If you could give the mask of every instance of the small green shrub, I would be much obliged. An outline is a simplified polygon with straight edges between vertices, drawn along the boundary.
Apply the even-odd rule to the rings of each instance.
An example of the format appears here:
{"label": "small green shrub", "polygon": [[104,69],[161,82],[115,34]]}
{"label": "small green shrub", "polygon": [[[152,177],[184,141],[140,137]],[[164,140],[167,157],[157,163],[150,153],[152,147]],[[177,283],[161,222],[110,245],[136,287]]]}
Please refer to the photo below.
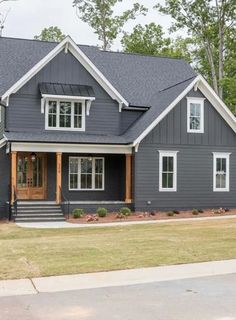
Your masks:
{"label": "small green shrub", "polygon": [[199,213],[200,212],[196,209],[193,209],[192,212],[193,215],[198,215]]}
{"label": "small green shrub", "polygon": [[128,207],[124,207],[120,209],[120,213],[127,217],[131,215],[131,211]]}
{"label": "small green shrub", "polygon": [[167,216],[174,216],[174,212],[173,211],[169,211],[168,213],[167,211]]}
{"label": "small green shrub", "polygon": [[200,213],[204,213],[204,210],[202,209],[198,209],[199,214]]}
{"label": "small green shrub", "polygon": [[102,218],[107,216],[108,210],[105,208],[98,208],[97,211],[96,211],[99,217]]}
{"label": "small green shrub", "polygon": [[76,219],[82,218],[84,214],[84,213],[83,209],[74,209],[72,213],[73,213],[73,217]]}

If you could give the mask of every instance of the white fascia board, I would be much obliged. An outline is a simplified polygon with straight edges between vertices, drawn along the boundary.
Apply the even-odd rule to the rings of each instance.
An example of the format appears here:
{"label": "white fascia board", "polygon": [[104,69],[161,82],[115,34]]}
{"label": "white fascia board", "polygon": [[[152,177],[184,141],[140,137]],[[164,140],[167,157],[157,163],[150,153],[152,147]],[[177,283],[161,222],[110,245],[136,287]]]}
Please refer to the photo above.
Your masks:
{"label": "white fascia board", "polygon": [[4,138],[0,140],[0,149],[6,145],[6,140],[7,142],[6,138]]}
{"label": "white fascia board", "polygon": [[141,142],[151,131],[154,127],[155,128],[158,123],[175,107],[187,94],[194,86],[199,80],[199,76],[197,76],[189,85],[166,109],[146,128],[138,138],[134,141],[133,146],[135,146]]}
{"label": "white fascia board", "polygon": [[20,79],[10,88],[3,94],[2,99],[8,105],[9,96],[14,93],[15,93],[21,88],[48,63],[65,48],[68,47],[68,49],[75,57],[86,69],[98,82],[104,89],[113,99],[117,100],[118,103],[122,102],[124,105],[128,106],[129,104],[104,76],[90,60],[82,51],[71,38],[68,36],[61,42],[51,51]]}
{"label": "white fascia board", "polygon": [[236,131],[236,119],[232,112],[229,109],[222,100],[211,87],[205,79],[200,75],[200,81],[198,87],[198,88],[204,95],[207,99],[213,106],[227,123],[232,129],[235,133]]}
{"label": "white fascia board", "polygon": [[46,65],[57,55],[61,52],[68,41],[67,37],[60,43],[43,58],[20,79],[10,88],[4,93],[2,97],[2,101],[7,101],[8,100],[10,95],[17,92],[20,88],[21,88],[35,75]]}
{"label": "white fascia board", "polygon": [[146,129],[138,138],[134,141],[133,146],[135,146],[141,142],[159,122],[178,104],[188,93],[197,83],[198,88],[203,94],[206,98],[213,106],[219,113],[232,129],[236,133],[236,119],[234,115],[220,98],[215,92],[204,78],[199,74],[184,91],[165,109]]}
{"label": "white fascia board", "polygon": [[91,61],[76,44],[71,38],[69,38],[70,40],[69,45],[69,49],[71,52],[77,59],[86,69],[98,82],[104,89],[113,99],[118,101],[118,103],[122,103],[126,106],[129,106],[129,103],[122,96],[113,86],[106,78]]}
{"label": "white fascia board", "polygon": [[84,153],[90,153],[111,154],[132,154],[132,145],[106,145],[72,144],[64,144],[42,143],[35,143],[15,142],[11,142],[11,150],[21,152],[44,152],[53,153],[57,152],[66,153],[77,153],[75,154]]}

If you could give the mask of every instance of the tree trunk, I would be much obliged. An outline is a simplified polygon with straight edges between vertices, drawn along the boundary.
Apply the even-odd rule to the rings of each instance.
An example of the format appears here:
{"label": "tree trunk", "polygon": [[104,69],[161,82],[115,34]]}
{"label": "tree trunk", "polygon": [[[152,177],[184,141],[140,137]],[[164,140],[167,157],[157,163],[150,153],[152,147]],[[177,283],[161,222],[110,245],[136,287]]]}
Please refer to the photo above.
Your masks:
{"label": "tree trunk", "polygon": [[224,18],[224,1],[222,0],[221,7],[220,9],[217,0],[216,2],[218,13],[218,23],[219,29],[218,27],[219,46],[219,74],[218,78],[219,82],[219,94],[220,98],[223,98],[223,89],[222,84],[221,82],[224,76],[224,27],[225,23]]}
{"label": "tree trunk", "polygon": [[204,45],[206,51],[207,57],[211,72],[213,88],[217,94],[219,93],[218,86],[218,84],[216,70],[215,68],[213,55],[210,42],[209,39],[205,38]]}

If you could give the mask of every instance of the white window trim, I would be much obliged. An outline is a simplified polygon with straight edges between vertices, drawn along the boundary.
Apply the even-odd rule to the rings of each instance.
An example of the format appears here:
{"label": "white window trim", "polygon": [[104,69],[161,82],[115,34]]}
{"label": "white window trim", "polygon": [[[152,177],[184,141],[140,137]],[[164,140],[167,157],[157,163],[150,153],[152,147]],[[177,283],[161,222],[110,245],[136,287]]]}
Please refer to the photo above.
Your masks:
{"label": "white window trim", "polygon": [[[57,130],[64,131],[85,131],[85,116],[86,118],[85,111],[85,100],[80,99],[80,100],[67,99],[49,98],[47,100],[46,98],[46,103],[45,122],[45,130],[54,130],[59,131]],[[71,102],[72,110],[71,118],[72,120],[72,127],[67,128],[59,126],[60,108],[60,102],[65,102]],[[49,105],[49,101],[56,101],[57,103],[57,111],[56,116],[57,118],[56,123],[57,121],[57,126],[55,127],[49,127],[48,124],[48,117]],[[80,128],[74,128],[74,103],[77,103],[75,102],[82,103],[82,127]]]}
{"label": "white window trim", "polygon": [[[90,157],[69,157],[69,174],[68,181],[69,191],[104,191],[105,189],[105,158],[103,157],[92,157],[92,188],[90,189],[81,189],[81,159],[87,159]],[[72,159],[77,159],[78,161],[78,188],[70,188],[70,160]],[[95,189],[95,160],[97,160],[98,159],[102,159],[103,161],[103,167],[102,184],[102,188],[97,189],[96,187]]]}
{"label": "white window trim", "polygon": [[[162,192],[176,192],[177,190],[177,155],[178,151],[165,151],[159,150],[159,191]],[[173,188],[163,188],[162,185],[162,179],[163,163],[162,158],[164,157],[173,157],[174,159],[173,163],[174,167],[173,180]]]}
{"label": "white window trim", "polygon": [[[230,167],[230,157],[231,153],[215,152],[213,152],[213,191],[216,192],[229,192],[230,190],[230,183],[229,179]],[[216,188],[216,159],[218,158],[222,158],[226,159],[226,187],[224,188]]]}
{"label": "white window trim", "polygon": [[[187,132],[190,133],[204,133],[204,102],[205,98],[197,97],[187,97]],[[190,129],[190,109],[191,103],[200,104],[200,129]]]}

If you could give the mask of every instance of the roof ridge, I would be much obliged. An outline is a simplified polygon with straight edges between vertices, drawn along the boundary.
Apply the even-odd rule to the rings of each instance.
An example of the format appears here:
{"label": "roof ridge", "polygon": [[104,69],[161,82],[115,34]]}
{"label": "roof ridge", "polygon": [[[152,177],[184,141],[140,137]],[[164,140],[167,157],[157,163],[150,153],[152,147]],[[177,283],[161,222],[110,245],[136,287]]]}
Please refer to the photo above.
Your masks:
{"label": "roof ridge", "polygon": [[[3,39],[15,40],[24,41],[32,41],[36,42],[45,43],[58,44],[61,42],[55,41],[51,41],[35,39],[22,38],[14,37],[10,37],[2,36],[1,38],[0,36],[0,40]],[[87,47],[98,48],[97,46],[93,45],[81,44],[77,44],[77,46],[83,46]]]}
{"label": "roof ridge", "polygon": [[197,73],[196,75],[184,80],[174,84],[175,85],[172,85],[163,89],[159,91],[160,92],[158,93],[163,92],[176,86],[180,84],[185,83],[185,82],[195,78],[197,77]]}
{"label": "roof ridge", "polygon": [[117,54],[130,55],[140,56],[152,58],[161,58],[166,59],[181,60],[185,62],[188,62],[183,58],[179,58],[175,57],[154,55],[149,54],[135,53],[119,51],[115,51],[111,50],[112,51],[106,50],[101,50],[100,48],[100,52],[107,53]]}

